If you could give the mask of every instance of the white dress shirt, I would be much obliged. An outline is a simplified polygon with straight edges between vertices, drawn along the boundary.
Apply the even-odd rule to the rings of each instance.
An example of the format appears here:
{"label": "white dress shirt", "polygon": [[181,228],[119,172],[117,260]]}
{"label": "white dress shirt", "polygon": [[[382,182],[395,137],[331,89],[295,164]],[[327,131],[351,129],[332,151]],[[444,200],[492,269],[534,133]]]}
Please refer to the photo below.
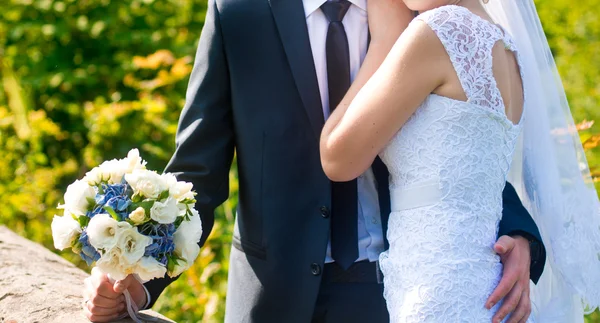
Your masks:
{"label": "white dress shirt", "polygon": [[[370,169],[357,178],[358,194],[358,245],[359,257],[356,261],[365,260],[374,261],[378,260],[379,254],[384,251],[384,245],[378,198],[374,173]],[[326,0],[303,0],[304,8],[310,41],[319,87],[325,119],[330,115],[326,58],[326,38],[329,22],[320,8]],[[368,44],[367,0],[348,0],[351,4],[342,22],[348,38],[351,81],[355,78],[366,55]],[[329,242],[325,262],[332,262],[331,253],[331,246]]]}

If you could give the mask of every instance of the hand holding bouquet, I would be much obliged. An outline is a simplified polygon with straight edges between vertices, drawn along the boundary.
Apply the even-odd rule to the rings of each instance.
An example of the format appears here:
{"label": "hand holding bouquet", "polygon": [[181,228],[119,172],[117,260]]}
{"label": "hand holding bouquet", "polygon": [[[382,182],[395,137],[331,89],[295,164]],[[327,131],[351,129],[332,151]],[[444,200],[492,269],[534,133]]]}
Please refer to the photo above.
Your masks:
{"label": "hand holding bouquet", "polygon": [[191,266],[199,253],[199,241],[202,234],[201,219],[194,207],[195,201],[191,183],[177,181],[174,175],[168,173],[162,174],[146,169],[137,149],[132,149],[125,159],[106,161],[86,174],[82,180],[77,180],[67,188],[64,198],[65,204],[59,206],[65,213],[61,216],[55,216],[52,222],[52,231],[55,247],[60,250],[70,248],[90,265],[95,262],[95,267],[115,280],[121,280],[132,274],[142,282],[168,275],[174,278]]}

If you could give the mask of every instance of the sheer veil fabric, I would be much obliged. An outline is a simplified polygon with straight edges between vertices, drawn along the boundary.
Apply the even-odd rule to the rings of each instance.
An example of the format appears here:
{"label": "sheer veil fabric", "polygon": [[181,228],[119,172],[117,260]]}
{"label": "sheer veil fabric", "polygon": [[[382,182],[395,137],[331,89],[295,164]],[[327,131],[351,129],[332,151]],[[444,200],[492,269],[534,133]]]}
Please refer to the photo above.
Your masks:
{"label": "sheer veil fabric", "polygon": [[532,285],[531,295],[533,306],[533,315],[537,322],[583,322],[583,311],[591,311],[600,305],[600,206],[589,168],[555,63],[534,4],[533,0],[491,0],[484,6],[493,19],[513,36],[523,61],[525,100],[523,132],[520,137],[509,177],[525,206],[532,215],[539,228],[547,251],[548,257],[544,273],[536,286]]}

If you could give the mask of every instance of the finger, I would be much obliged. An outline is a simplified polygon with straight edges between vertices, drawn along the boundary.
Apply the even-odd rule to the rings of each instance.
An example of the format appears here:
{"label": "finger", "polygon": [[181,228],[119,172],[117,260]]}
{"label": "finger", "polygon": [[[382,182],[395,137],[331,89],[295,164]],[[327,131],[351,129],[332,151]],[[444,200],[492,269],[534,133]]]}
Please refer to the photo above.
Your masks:
{"label": "finger", "polygon": [[103,282],[98,286],[96,290],[98,292],[95,294],[98,294],[107,298],[115,299],[122,295],[122,292],[115,292],[114,289],[114,285],[109,282]]}
{"label": "finger", "polygon": [[519,322],[520,323],[527,323],[530,315],[531,313],[532,312],[528,312]]}
{"label": "finger", "polygon": [[101,276],[108,277],[97,267],[93,267],[91,271],[91,273],[92,277],[96,276],[100,277]]}
{"label": "finger", "polygon": [[115,283],[113,287],[114,292],[117,293],[123,293],[132,283],[135,279],[132,275],[128,275],[125,279],[117,281]]}
{"label": "finger", "polygon": [[98,269],[95,266],[92,270],[90,278],[92,282],[92,285],[96,286],[96,287],[105,282],[109,282],[108,276],[103,273]]}
{"label": "finger", "polygon": [[514,248],[515,244],[514,238],[505,235],[500,237],[497,241],[494,246],[494,251],[500,255],[502,255],[508,253]]}
{"label": "finger", "polygon": [[99,322],[97,323],[109,322],[115,320],[119,316],[118,312],[117,314],[103,316],[99,315],[95,315],[91,313],[87,307],[88,306],[84,306],[83,309],[85,316],[92,322]]}
{"label": "finger", "polygon": [[527,299],[527,305],[525,309],[525,314],[522,320],[521,321],[522,323],[526,323],[531,315],[532,311],[532,305],[529,292],[530,293],[529,289],[524,293],[524,297],[528,298]]}
{"label": "finger", "polygon": [[107,316],[121,313],[124,308],[124,303],[120,303],[115,306],[109,307],[109,308],[98,306],[90,302],[87,302],[86,304],[89,311],[92,315],[103,316]]}
{"label": "finger", "polygon": [[486,303],[486,308],[490,309],[498,303],[502,299],[506,297],[511,291],[518,281],[518,276],[515,271],[506,270],[506,266],[503,273],[502,278],[498,285],[492,294],[491,294]]}
{"label": "finger", "polygon": [[101,295],[96,294],[88,299],[90,303],[96,306],[107,308],[113,308],[117,306],[121,303],[125,302],[125,297],[122,295],[116,298],[108,298]]}
{"label": "finger", "polygon": [[92,270],[91,280],[92,290],[95,291],[95,294],[99,294],[108,298],[116,298],[122,293],[116,293],[113,288],[113,284],[109,280],[107,276],[98,270],[94,267]]}
{"label": "finger", "polygon": [[494,316],[493,321],[495,323],[499,323],[503,321],[507,316],[514,312],[515,309],[519,303],[521,297],[523,293],[522,287],[517,283],[504,300],[502,305],[498,311]]}
{"label": "finger", "polygon": [[[106,307],[112,307],[116,306],[120,302],[125,302],[125,297],[121,294],[114,297],[107,297],[102,295],[99,290],[97,290],[91,286],[91,281],[85,281],[84,284],[83,299],[88,301],[97,306]],[[104,287],[105,290],[108,287]]]}
{"label": "finger", "polygon": [[528,291],[523,291],[518,304],[514,311],[510,316],[509,321],[508,319],[507,323],[517,323],[526,320],[529,315],[530,309],[531,308],[530,301],[528,293]]}

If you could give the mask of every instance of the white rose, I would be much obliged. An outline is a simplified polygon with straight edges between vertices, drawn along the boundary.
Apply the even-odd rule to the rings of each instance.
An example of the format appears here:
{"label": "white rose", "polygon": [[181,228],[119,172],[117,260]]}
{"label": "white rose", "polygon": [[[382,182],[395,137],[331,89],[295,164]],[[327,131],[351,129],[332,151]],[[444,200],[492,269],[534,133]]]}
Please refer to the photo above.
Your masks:
{"label": "white rose", "polygon": [[98,250],[100,249],[107,250],[112,249],[117,244],[118,230],[121,228],[125,228],[128,223],[124,222],[120,226],[118,221],[114,220],[109,214],[97,214],[89,221],[86,231],[91,245]]}
{"label": "white rose", "polygon": [[189,221],[183,221],[174,234],[175,252],[177,255],[191,265],[199,254],[200,248],[198,244],[202,235],[202,227],[201,220],[197,211],[192,208],[191,211],[193,215],[191,216]]}
{"label": "white rose", "polygon": [[124,174],[133,172],[135,170],[144,170],[145,168],[146,162],[142,160],[137,149],[132,149],[126,158],[118,160],[116,159],[106,161],[89,171],[82,180],[87,182],[90,185],[97,185],[102,182],[105,181],[111,184],[119,183],[122,181]]}
{"label": "white rose", "polygon": [[59,216],[55,215],[51,224],[52,236],[53,236],[54,246],[56,249],[61,250],[71,247],[73,243],[79,236],[82,231],[79,224],[72,216],[67,210],[64,216]]}
{"label": "white rose", "polygon": [[137,225],[144,223],[146,219],[146,216],[144,208],[140,207],[137,208],[129,214],[129,219],[136,224],[139,224]]}
{"label": "white rose", "polygon": [[76,180],[75,182],[68,186],[66,192],[64,196],[65,204],[60,206],[60,208],[66,209],[75,214],[76,215],[85,215],[88,210],[89,204],[91,204],[87,201],[95,199],[96,193],[95,189],[86,182],[80,180]]}
{"label": "white rose", "polygon": [[135,272],[142,280],[147,281],[156,278],[162,278],[165,274],[167,270],[165,266],[154,258],[150,257],[142,257],[138,263],[136,267]]}
{"label": "white rose", "polygon": [[136,227],[129,227],[118,231],[117,243],[116,248],[119,248],[121,251],[121,258],[124,264],[129,265],[135,265],[143,256],[145,252],[145,248],[152,243],[152,239],[145,235],[139,233]]}
{"label": "white rose", "polygon": [[179,201],[182,200],[189,199],[193,199],[194,195],[192,191],[193,185],[192,183],[186,182],[177,182],[174,186],[170,188],[170,194]]}
{"label": "white rose", "polygon": [[139,150],[137,149],[133,149],[131,150],[130,150],[127,156],[124,160],[127,166],[127,173],[130,173],[138,169],[145,169],[146,162],[140,157]]}
{"label": "white rose", "polygon": [[114,160],[105,161],[98,167],[104,179],[108,178],[108,182],[111,184],[117,184],[121,182],[124,176],[128,169],[128,162],[124,160],[120,160],[112,159]]}
{"label": "white rose", "polygon": [[116,280],[121,280],[126,278],[129,273],[132,273],[132,266],[124,266],[122,260],[122,253],[120,248],[117,247],[110,250],[102,256],[96,263],[96,267],[104,273],[108,275],[112,278]]}
{"label": "white rose", "polygon": [[176,201],[173,197],[169,197],[163,202],[156,201],[150,210],[150,215],[152,219],[159,223],[164,224],[169,224],[174,222],[179,215],[180,211]]}
{"label": "white rose", "polygon": [[182,181],[178,181],[174,175],[170,173],[166,173],[162,175],[169,190],[170,195],[178,201],[183,200],[187,198],[193,199],[194,195],[192,191],[193,185],[192,183]]}
{"label": "white rose", "polygon": [[151,198],[155,199],[164,191],[168,189],[164,180],[160,175],[153,171],[143,170],[135,170],[131,173],[125,175],[125,179],[133,189],[135,193],[141,194],[146,198]]}
{"label": "white rose", "polygon": [[165,184],[169,189],[175,185],[176,185],[177,181],[176,177],[171,173],[165,173],[160,176],[162,177]]}
{"label": "white rose", "polygon": [[[102,174],[102,170],[98,167],[94,167],[93,169],[86,173],[86,174],[82,180],[92,186],[95,186],[99,184],[103,181],[107,181],[108,180],[110,175],[108,174]],[[105,177],[102,176],[107,176]]]}

